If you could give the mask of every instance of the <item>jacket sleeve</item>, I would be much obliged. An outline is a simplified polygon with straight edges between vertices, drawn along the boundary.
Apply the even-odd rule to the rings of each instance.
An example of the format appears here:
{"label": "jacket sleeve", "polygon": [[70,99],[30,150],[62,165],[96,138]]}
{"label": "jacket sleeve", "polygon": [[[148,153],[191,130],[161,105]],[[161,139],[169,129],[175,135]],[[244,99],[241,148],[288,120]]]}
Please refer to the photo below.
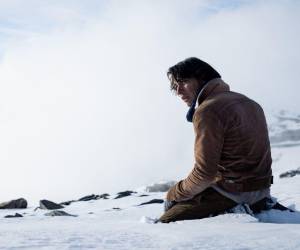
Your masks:
{"label": "jacket sleeve", "polygon": [[185,179],[180,181],[167,192],[167,200],[172,201],[176,201],[178,202],[190,199],[210,186],[215,180],[217,173],[217,167],[220,160],[224,138],[224,129],[222,123],[215,113],[199,112],[196,111],[194,117],[193,123],[195,132],[195,143],[194,147],[195,163],[193,168],[189,175]]}

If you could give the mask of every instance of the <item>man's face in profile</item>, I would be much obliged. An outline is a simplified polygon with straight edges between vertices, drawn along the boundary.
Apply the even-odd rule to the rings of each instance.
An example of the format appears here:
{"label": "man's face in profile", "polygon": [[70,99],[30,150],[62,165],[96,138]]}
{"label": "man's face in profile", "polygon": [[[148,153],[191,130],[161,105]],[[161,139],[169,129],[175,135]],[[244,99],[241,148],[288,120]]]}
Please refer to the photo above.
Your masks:
{"label": "man's face in profile", "polygon": [[190,107],[195,99],[196,99],[200,89],[200,85],[196,79],[194,78],[189,78],[175,83],[175,87],[176,95],[177,95]]}

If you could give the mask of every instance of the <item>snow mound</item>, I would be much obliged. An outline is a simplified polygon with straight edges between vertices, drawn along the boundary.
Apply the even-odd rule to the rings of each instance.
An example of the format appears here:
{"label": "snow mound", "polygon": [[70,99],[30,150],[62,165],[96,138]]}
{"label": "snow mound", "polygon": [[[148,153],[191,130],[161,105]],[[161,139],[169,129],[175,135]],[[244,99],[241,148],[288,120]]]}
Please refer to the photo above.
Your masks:
{"label": "snow mound", "polygon": [[256,215],[260,222],[268,223],[287,224],[300,224],[300,212],[281,211],[277,210],[271,210],[263,212],[262,212]]}

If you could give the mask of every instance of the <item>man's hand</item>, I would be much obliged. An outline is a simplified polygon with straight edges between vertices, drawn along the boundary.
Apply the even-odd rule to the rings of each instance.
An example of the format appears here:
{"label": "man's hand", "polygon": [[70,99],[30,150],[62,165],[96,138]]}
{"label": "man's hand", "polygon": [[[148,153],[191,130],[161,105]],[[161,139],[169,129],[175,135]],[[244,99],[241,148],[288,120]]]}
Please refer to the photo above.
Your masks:
{"label": "man's hand", "polygon": [[171,201],[165,200],[164,203],[164,211],[166,212],[167,211],[171,208],[176,204],[178,203],[175,201]]}

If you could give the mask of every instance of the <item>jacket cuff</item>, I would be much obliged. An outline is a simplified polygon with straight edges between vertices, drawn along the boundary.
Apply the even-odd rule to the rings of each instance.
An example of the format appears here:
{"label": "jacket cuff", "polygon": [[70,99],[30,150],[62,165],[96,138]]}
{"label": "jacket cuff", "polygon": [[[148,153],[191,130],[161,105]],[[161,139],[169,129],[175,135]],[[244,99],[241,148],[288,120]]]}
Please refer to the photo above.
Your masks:
{"label": "jacket cuff", "polygon": [[179,202],[189,200],[193,198],[196,195],[200,193],[210,186],[211,182],[204,182],[200,184],[196,185],[193,185],[191,189],[191,187],[187,188],[185,185],[185,180],[182,180],[177,183],[177,184],[170,188],[167,194],[166,199],[166,200],[170,201],[174,201]]}
{"label": "jacket cuff", "polygon": [[170,188],[167,193],[166,198],[167,201],[175,201],[175,197],[176,187],[174,186]]}

